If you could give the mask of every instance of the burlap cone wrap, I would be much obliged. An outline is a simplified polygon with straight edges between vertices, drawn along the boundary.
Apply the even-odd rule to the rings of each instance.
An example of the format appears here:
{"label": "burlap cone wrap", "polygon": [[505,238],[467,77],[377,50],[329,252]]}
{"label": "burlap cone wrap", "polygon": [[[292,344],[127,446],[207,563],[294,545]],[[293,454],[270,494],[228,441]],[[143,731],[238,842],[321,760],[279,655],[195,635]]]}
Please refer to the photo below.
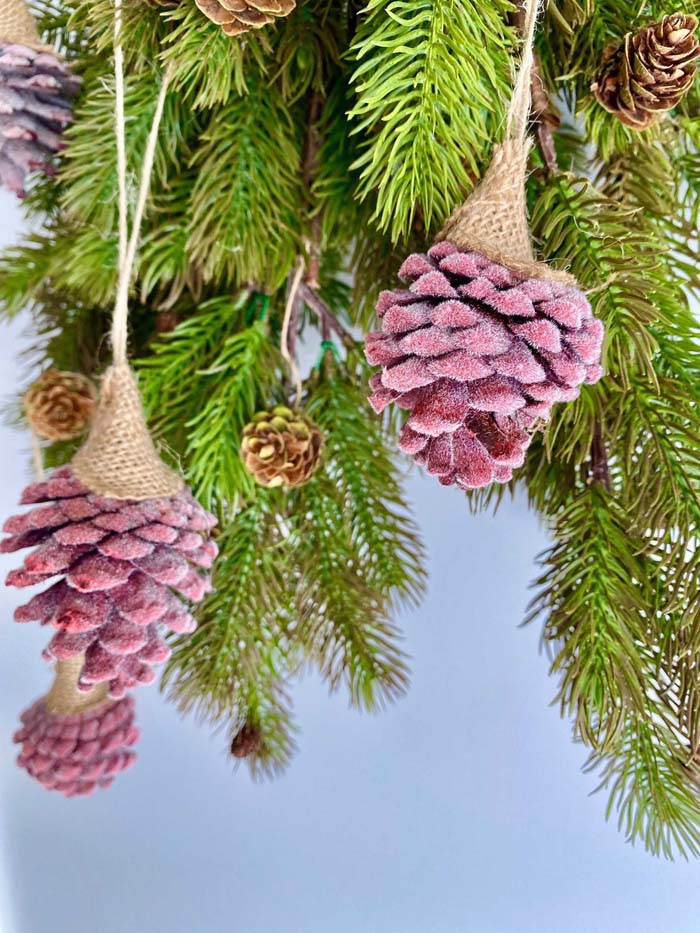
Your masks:
{"label": "burlap cone wrap", "polygon": [[0,0],[0,42],[5,42],[24,45],[38,50],[48,48],[41,43],[34,18],[23,0]]}
{"label": "burlap cone wrap", "polygon": [[575,286],[575,279],[568,273],[554,269],[535,259],[526,208],[525,181],[529,144],[516,139],[509,138],[495,148],[491,163],[480,183],[465,202],[453,212],[437,239],[446,240],[463,251],[474,250],[482,253],[492,260],[527,276],[557,281]]}
{"label": "burlap cone wrap", "polygon": [[160,459],[146,424],[143,408],[134,373],[128,364],[120,363],[109,368],[103,379],[100,398],[88,438],[73,460],[72,467],[74,475],[94,493],[117,499],[142,500],[177,495],[184,487],[183,480]]}

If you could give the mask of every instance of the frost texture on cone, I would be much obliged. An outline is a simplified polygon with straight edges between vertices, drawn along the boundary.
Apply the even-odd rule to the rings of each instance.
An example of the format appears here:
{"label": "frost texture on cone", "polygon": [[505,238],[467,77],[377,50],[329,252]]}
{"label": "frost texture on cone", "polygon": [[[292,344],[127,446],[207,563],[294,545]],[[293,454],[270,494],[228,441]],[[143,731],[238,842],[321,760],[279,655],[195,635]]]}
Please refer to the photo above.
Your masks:
{"label": "frost texture on cone", "polygon": [[53,53],[0,39],[0,184],[23,198],[26,193],[26,180],[29,173],[38,170],[50,175],[54,174],[53,157],[62,149],[61,132],[71,121],[70,99],[78,93],[81,83]]}
{"label": "frost texture on cone", "polygon": [[18,765],[47,789],[57,791],[66,796],[88,795],[97,789],[106,789],[112,784],[117,774],[129,768],[137,758],[133,748],[141,735],[135,724],[134,701],[130,696],[81,713],[63,715],[51,711],[43,697],[21,715],[21,727],[14,736],[14,742],[21,746]]}
{"label": "frost texture on cone", "polygon": [[660,115],[674,108],[693,84],[700,52],[700,44],[696,33],[698,20],[693,16],[675,13],[625,36],[621,46],[611,48],[606,54],[599,74],[591,89],[598,102],[627,126],[641,131],[656,122]]}
{"label": "frost texture on cone", "polygon": [[309,481],[321,462],[323,436],[318,426],[303,412],[293,411],[285,406],[277,406],[270,411],[258,412],[244,430],[241,452],[247,469],[261,485],[268,487],[286,486],[293,487],[302,485]]}
{"label": "frost texture on cone", "polygon": [[95,406],[96,396],[95,388],[91,380],[80,374],[48,369],[31,385],[24,398],[24,409],[27,420],[34,431],[40,438],[52,441],[68,440],[80,436],[86,429]]}
{"label": "frost texture on cone", "polygon": [[108,683],[110,697],[122,698],[128,688],[155,680],[154,666],[168,659],[170,652],[164,640],[164,632],[187,633],[197,626],[185,600],[198,603],[211,588],[209,570],[218,551],[209,535],[217,520],[202,509],[187,489],[173,496],[136,501],[110,498],[90,492],[66,466],[54,471],[48,480],[27,486],[20,502],[34,506],[27,513],[8,519],[3,529],[11,536],[0,542],[0,552],[6,553],[37,546],[25,559],[21,569],[9,572],[6,583],[18,587],[32,586],[60,576],[59,580],[14,612],[17,622],[38,621],[57,630],[45,652],[46,660],[65,660],[85,655],[77,690],[88,691],[97,684]]}
{"label": "frost texture on cone", "polygon": [[534,429],[549,418],[553,403],[577,398],[581,384],[596,382],[603,373],[600,365],[603,325],[593,317],[587,298],[566,279],[541,279],[511,269],[475,250],[461,249],[447,240],[432,247],[427,255],[409,256],[399,272],[410,288],[382,293],[377,308],[383,330],[367,335],[366,348],[367,361],[383,369],[372,377],[370,402],[378,413],[393,402],[410,412],[400,436],[400,446],[446,485],[454,483],[467,489],[510,480],[514,468],[521,466]]}
{"label": "frost texture on cone", "polygon": [[228,36],[235,36],[272,24],[276,18],[288,16],[296,7],[296,0],[195,0],[197,6],[210,20],[219,25]]}

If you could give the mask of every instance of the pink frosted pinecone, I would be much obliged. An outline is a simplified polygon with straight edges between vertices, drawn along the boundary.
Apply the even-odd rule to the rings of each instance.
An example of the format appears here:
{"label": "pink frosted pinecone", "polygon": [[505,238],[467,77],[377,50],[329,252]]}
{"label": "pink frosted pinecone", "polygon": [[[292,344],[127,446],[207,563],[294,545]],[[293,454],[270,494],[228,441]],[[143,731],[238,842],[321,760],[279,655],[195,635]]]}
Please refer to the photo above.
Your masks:
{"label": "pink frosted pinecone", "polygon": [[600,363],[603,329],[582,292],[561,282],[525,277],[475,251],[463,252],[449,242],[440,242],[425,255],[411,255],[400,269],[400,277],[409,283],[409,289],[382,292],[377,307],[383,330],[366,336],[367,361],[383,368],[369,380],[373,393],[369,400],[378,413],[392,402],[409,411],[398,445],[444,483],[472,489],[511,479],[513,469],[522,465],[534,428],[549,418],[554,403],[576,399],[582,383],[593,383],[603,375]]}
{"label": "pink frosted pinecone", "polygon": [[0,553],[37,546],[25,559],[21,569],[9,572],[6,584],[19,587],[32,586],[58,576],[62,578],[15,611],[16,622],[38,621],[57,630],[45,652],[46,660],[63,660],[86,655],[78,687],[85,692],[101,682],[109,681],[110,697],[120,698],[134,685],[151,683],[156,677],[152,666],[166,661],[170,653],[163,636],[164,632],[190,633],[197,625],[185,601],[198,602],[211,590],[209,570],[218,551],[209,534],[217,520],[199,505],[188,490],[169,498],[129,501],[107,498],[89,492],[73,475],[69,466],[55,470],[48,480],[25,488],[22,504],[50,503],[9,519],[3,529],[11,536],[0,542]]}
{"label": "pink frosted pinecone", "polygon": [[96,789],[109,787],[118,773],[127,769],[135,762],[136,755],[132,747],[141,736],[135,724],[134,703],[133,698],[127,697],[117,701],[107,702],[94,710],[79,714],[63,716],[50,713],[43,698],[39,700],[21,715],[21,727],[14,736],[14,742],[22,746],[17,763],[47,789],[55,790],[67,796],[88,795]]}
{"label": "pink frosted pinecone", "polygon": [[81,81],[66,68],[55,55],[44,51],[38,51],[23,45],[0,42],[0,184],[21,197],[25,196],[25,180],[30,171],[40,170],[53,175],[53,157],[62,148],[61,133],[71,119],[69,99],[78,93]]}

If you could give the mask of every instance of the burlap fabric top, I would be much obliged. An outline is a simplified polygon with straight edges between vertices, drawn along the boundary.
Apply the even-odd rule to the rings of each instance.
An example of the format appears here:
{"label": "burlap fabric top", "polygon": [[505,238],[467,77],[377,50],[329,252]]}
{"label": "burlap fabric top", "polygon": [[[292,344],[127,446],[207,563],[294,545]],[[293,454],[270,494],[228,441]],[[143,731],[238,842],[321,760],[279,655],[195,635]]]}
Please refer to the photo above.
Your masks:
{"label": "burlap fabric top", "polygon": [[39,50],[48,49],[41,42],[34,18],[23,0],[0,0],[0,42],[16,43]]}
{"label": "burlap fabric top", "polygon": [[438,236],[438,240],[447,240],[462,250],[477,250],[495,261],[527,276],[554,280],[575,286],[575,279],[568,273],[553,269],[535,258],[527,213],[525,187],[529,142],[509,138],[495,148],[491,163],[480,183],[463,205],[455,210]]}
{"label": "burlap fabric top", "polygon": [[184,486],[182,479],[161,460],[147,427],[140,396],[133,371],[127,363],[118,363],[109,368],[103,377],[100,398],[88,438],[73,460],[72,467],[75,476],[91,491],[111,498],[140,500],[177,495]]}

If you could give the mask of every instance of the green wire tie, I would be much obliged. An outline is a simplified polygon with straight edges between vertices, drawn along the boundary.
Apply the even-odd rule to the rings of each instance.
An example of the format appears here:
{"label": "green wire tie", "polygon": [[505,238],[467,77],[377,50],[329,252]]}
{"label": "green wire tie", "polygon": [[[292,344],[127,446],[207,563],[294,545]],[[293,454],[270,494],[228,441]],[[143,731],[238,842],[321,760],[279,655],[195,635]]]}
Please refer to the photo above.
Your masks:
{"label": "green wire tie", "polygon": [[246,325],[250,326],[254,320],[264,321],[270,304],[270,297],[261,293],[256,293],[250,302],[246,314]]}
{"label": "green wire tie", "polygon": [[314,367],[315,370],[320,370],[326,352],[330,350],[335,358],[336,362],[341,365],[342,359],[338,348],[334,342],[330,340],[322,340],[318,357]]}

